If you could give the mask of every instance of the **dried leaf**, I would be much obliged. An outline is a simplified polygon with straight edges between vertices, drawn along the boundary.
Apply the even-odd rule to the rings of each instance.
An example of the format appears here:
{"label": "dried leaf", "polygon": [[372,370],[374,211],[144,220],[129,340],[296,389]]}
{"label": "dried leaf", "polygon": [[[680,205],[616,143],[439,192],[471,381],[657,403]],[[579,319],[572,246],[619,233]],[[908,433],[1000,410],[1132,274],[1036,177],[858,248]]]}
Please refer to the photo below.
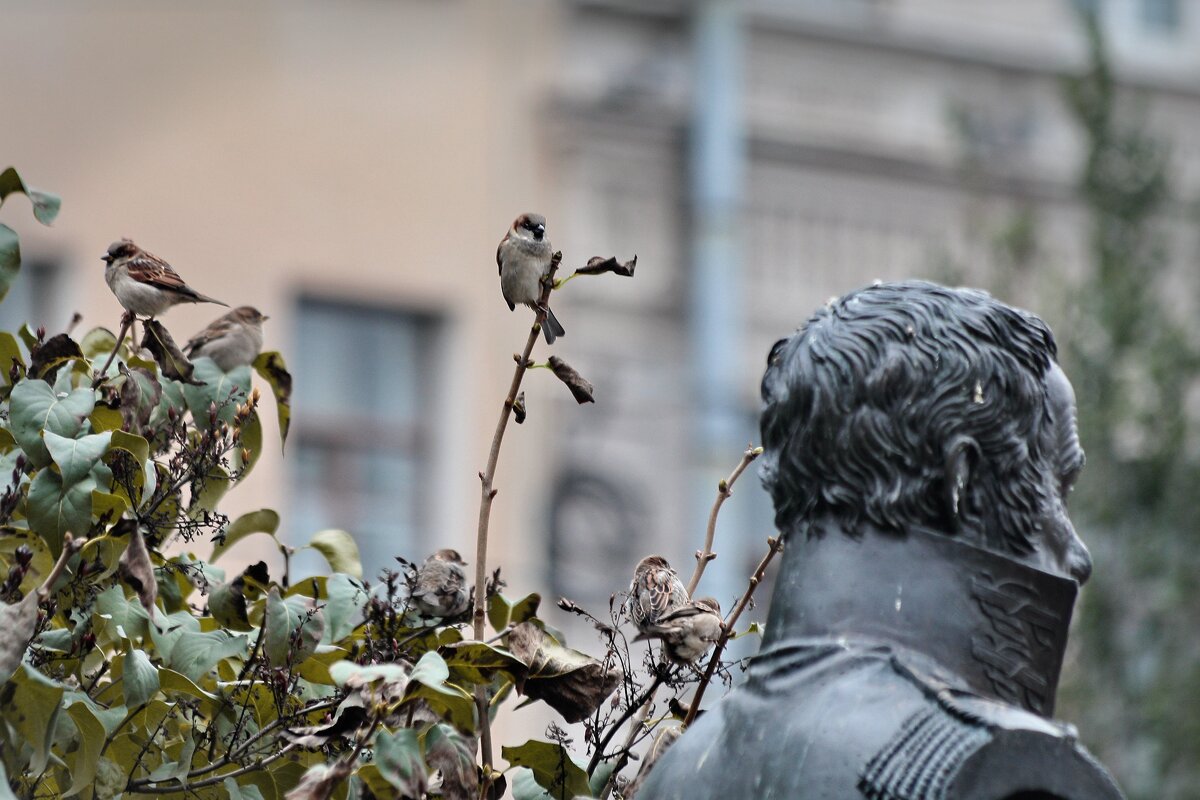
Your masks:
{"label": "dried leaf", "polygon": [[122,579],[136,591],[140,601],[152,620],[155,619],[156,603],[158,588],[154,573],[154,569],[140,528],[135,528],[130,535],[129,541],[125,551],[119,560],[118,567]]}
{"label": "dried leaf", "polygon": [[353,766],[342,758],[331,765],[315,765],[305,772],[298,784],[285,794],[285,800],[329,800],[339,783],[349,776]]}
{"label": "dried leaf", "polygon": [[33,349],[31,353],[31,359],[29,374],[39,378],[52,379],[54,372],[66,362],[77,359],[83,359],[84,355],[79,345],[66,334],[62,333],[52,337]]}
{"label": "dried leaf", "polygon": [[625,277],[633,277],[637,261],[636,254],[630,261],[620,264],[614,256],[606,258],[597,256],[590,259],[585,266],[576,270],[575,274],[586,275],[597,275],[610,272]]}
{"label": "dried leaf", "polygon": [[593,394],[593,386],[573,368],[557,356],[550,356],[548,363],[555,376],[568,387],[577,403],[581,404],[594,401]]}
{"label": "dried leaf", "polygon": [[144,333],[142,345],[150,351],[164,376],[193,385],[205,385],[191,378],[195,367],[185,356],[163,325],[156,320],[146,320],[143,324]]}
{"label": "dried leaf", "polygon": [[607,668],[600,661],[580,652],[562,646],[534,623],[528,621],[515,626],[510,632],[508,639],[509,651],[528,666],[528,674],[517,689],[527,697],[544,701],[556,710],[569,722],[579,722],[591,715],[608,696],[616,689],[623,677],[623,672],[615,666]]}
{"label": "dried leaf", "polygon": [[527,416],[527,412],[524,391],[521,391],[517,397],[513,405],[514,419],[517,424],[523,424]]}
{"label": "dried leaf", "polygon": [[449,725],[441,723],[430,728],[426,735],[426,761],[429,767],[440,772],[441,784],[437,791],[444,800],[473,800],[479,796],[479,775],[475,760],[475,741],[460,734]]}
{"label": "dried leaf", "polygon": [[118,395],[124,430],[135,433],[141,433],[149,422],[151,414],[160,404],[162,396],[162,387],[156,377],[147,370],[141,368],[129,369],[122,363],[117,367],[125,378]]}
{"label": "dried leaf", "polygon": [[367,710],[359,705],[343,705],[339,710],[339,714],[332,722],[321,725],[297,727],[283,730],[283,738],[304,748],[317,749],[323,747],[332,740],[356,732],[368,722]]}

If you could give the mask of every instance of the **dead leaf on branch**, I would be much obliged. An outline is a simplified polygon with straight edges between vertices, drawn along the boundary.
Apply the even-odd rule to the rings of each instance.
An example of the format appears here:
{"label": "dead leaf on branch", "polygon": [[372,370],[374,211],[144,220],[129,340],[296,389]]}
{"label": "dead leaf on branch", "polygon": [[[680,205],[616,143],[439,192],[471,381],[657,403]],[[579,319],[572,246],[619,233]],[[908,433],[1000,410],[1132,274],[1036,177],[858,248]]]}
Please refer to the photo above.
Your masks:
{"label": "dead leaf on branch", "polygon": [[126,549],[118,563],[118,569],[121,576],[137,593],[141,603],[149,615],[151,620],[155,619],[156,601],[158,588],[154,573],[154,568],[140,528],[135,527],[131,533]]}
{"label": "dead leaf on branch", "polygon": [[204,385],[192,378],[194,366],[185,356],[164,326],[156,320],[147,320],[143,323],[144,335],[142,345],[150,351],[164,376],[193,385]]}
{"label": "dead leaf on branch", "polygon": [[610,273],[626,277],[633,277],[637,261],[636,254],[629,262],[619,263],[615,257],[606,258],[597,256],[590,259],[585,266],[576,270],[574,274],[587,275],[595,275]]}
{"label": "dead leaf on branch", "polygon": [[557,356],[550,356],[548,363],[555,376],[568,387],[577,403],[582,404],[594,401],[592,384],[585,379],[573,368]]}
{"label": "dead leaf on branch", "polygon": [[517,424],[523,424],[527,415],[527,411],[524,391],[521,391],[514,402],[513,407],[514,419]]}
{"label": "dead leaf on branch", "polygon": [[598,660],[578,651],[562,646],[535,624],[527,621],[512,628],[507,641],[509,651],[528,666],[528,673],[517,689],[525,696],[545,702],[561,714],[567,722],[579,722],[591,715],[616,688],[623,678],[623,672],[615,666],[607,668]]}

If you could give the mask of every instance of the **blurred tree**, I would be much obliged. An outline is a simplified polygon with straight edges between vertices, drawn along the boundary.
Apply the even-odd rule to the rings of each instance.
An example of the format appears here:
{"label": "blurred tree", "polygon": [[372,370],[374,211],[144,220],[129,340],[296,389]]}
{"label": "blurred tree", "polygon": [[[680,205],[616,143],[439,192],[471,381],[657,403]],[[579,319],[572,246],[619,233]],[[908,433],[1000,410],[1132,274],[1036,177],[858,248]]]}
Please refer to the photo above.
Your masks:
{"label": "blurred tree", "polygon": [[1170,219],[1167,145],[1136,122],[1142,115],[1129,112],[1118,92],[1100,28],[1093,15],[1083,15],[1091,59],[1084,74],[1065,80],[1064,99],[1086,138],[1087,154],[1078,188],[1089,216],[1089,261],[1058,330],[1063,361],[1078,393],[1081,435],[1089,463],[1073,499],[1074,515],[1093,551],[1098,568],[1083,597],[1074,644],[1078,657],[1068,662],[1059,715],[1077,723],[1097,755],[1110,766],[1131,798],[1191,798],[1200,784],[1200,723],[1193,700],[1200,695],[1200,640],[1193,625],[1200,607],[1200,513],[1190,494],[1200,481],[1196,421],[1189,415],[1188,400],[1196,394],[1200,355],[1195,343],[1194,300],[1179,291],[1179,275],[1168,271],[1166,236]]}

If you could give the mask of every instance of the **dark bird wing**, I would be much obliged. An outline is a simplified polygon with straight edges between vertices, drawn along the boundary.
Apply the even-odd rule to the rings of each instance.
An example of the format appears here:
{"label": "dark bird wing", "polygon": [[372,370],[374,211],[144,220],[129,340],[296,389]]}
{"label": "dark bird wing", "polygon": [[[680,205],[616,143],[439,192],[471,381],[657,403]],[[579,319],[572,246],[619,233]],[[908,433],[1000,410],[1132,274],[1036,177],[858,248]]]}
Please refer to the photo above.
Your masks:
{"label": "dark bird wing", "polygon": [[[496,259],[498,267],[498,274],[503,278],[503,268],[502,251],[504,244],[507,239],[507,234],[498,245],[496,253]],[[515,310],[515,304],[505,296],[505,299],[511,311]]]}
{"label": "dark bird wing", "polygon": [[185,344],[184,349],[188,356],[192,357],[196,350],[231,333],[235,323],[224,317],[215,321],[202,331],[193,337]]}

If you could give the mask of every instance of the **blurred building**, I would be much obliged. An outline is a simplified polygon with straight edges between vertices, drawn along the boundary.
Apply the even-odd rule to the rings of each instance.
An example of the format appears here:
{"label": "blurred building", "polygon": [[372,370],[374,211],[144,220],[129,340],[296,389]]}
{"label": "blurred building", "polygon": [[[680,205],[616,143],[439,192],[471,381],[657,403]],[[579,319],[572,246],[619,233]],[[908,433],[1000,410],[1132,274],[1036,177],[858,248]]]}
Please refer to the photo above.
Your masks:
{"label": "blurred building", "polygon": [[[1042,311],[1084,259],[1083,212],[1073,194],[1082,142],[1061,102],[1060,76],[1083,65],[1085,46],[1072,6],[1095,7],[1110,32],[1125,90],[1139,97],[1147,121],[1173,141],[1176,194],[1195,198],[1200,180],[1200,7],[1186,0],[1016,0],[996,4],[943,0],[573,0],[205,3],[203,7],[134,0],[87,6],[0,1],[0,160],[65,199],[58,223],[42,230],[10,200],[2,217],[23,236],[27,272],[0,314],[60,329],[75,309],[92,325],[116,326],[119,308],[102,282],[100,257],[110,240],[127,235],[167,259],[200,291],[269,313],[268,346],[283,351],[297,379],[287,458],[273,450],[227,504],[232,512],[276,506],[293,544],[324,527],[344,527],[358,535],[369,573],[448,544],[473,553],[480,471],[530,314],[508,312],[498,291],[494,247],[517,212],[541,210],[569,268],[594,255],[638,256],[637,277],[574,280],[554,303],[568,334],[554,349],[595,384],[596,404],[581,407],[544,371],[527,378],[529,420],[509,430],[500,462],[492,552],[514,592],[540,589],[603,605],[639,556],[656,549],[689,570],[716,486],[756,435],[758,381],[770,346],[828,298],[872,281],[919,277],[990,286],[1004,298]],[[725,510],[710,579],[723,604],[738,587],[771,529],[769,504],[751,473]],[[164,321],[183,340],[220,311],[200,306],[173,310]],[[1194,265],[1196,230],[1178,225],[1175,258]],[[1031,246],[1060,272],[1025,271]]]}

